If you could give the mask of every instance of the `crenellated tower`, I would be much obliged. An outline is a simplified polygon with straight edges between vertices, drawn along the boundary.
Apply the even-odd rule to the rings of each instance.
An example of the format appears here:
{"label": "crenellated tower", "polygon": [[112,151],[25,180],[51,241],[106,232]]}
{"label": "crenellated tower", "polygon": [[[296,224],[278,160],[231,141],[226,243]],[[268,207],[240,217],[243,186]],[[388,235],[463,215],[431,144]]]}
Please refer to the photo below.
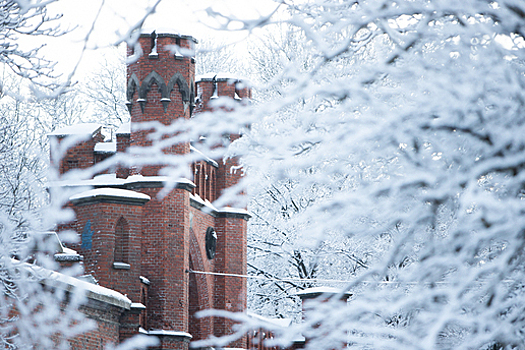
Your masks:
{"label": "crenellated tower", "polygon": [[[128,79],[127,90],[127,105],[131,115],[131,124],[154,121],[169,125],[178,118],[190,119],[193,109],[194,101],[195,61],[194,57],[180,54],[185,50],[189,52],[194,50],[196,40],[190,36],[154,32],[150,34],[142,34],[139,39],[139,43],[142,48],[143,54],[139,56],[132,48],[128,48],[128,56],[132,61],[136,55],[136,61],[128,65],[127,74]],[[147,130],[131,130],[130,146],[146,147],[151,145]],[[177,144],[163,151],[167,154],[185,154],[190,152],[189,144]],[[158,171],[163,165],[150,165],[134,172],[147,176],[158,175]]]}

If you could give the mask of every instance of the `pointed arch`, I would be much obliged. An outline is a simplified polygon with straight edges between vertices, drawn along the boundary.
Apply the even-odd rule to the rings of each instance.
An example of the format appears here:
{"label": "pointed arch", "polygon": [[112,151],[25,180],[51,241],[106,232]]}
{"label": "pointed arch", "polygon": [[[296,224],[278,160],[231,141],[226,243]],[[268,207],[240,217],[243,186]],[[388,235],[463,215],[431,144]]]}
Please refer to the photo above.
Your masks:
{"label": "pointed arch", "polygon": [[128,80],[127,85],[126,97],[128,102],[132,102],[133,96],[135,92],[139,89],[140,85],[140,83],[135,73],[133,73]]}
{"label": "pointed arch", "polygon": [[[191,320],[190,325],[190,334],[192,334],[194,340],[205,339],[213,333],[213,320],[211,317],[199,318],[194,318],[194,313],[200,311],[213,308],[212,293],[213,292],[211,276],[199,274],[190,274],[188,286],[189,303],[188,312],[188,319]],[[203,247],[201,247],[193,229],[194,228],[190,228],[189,261],[190,269],[194,271],[210,271],[206,268]]]}
{"label": "pointed arch", "polygon": [[190,95],[190,118],[192,115],[193,111],[195,107],[195,84],[192,80],[190,86],[191,86]]}
{"label": "pointed arch", "polygon": [[169,95],[172,91],[174,89],[174,85],[177,84],[179,88],[179,92],[181,93],[183,103],[184,102],[189,102],[191,97],[190,96],[190,91],[188,85],[183,76],[179,73],[175,73],[170,79],[168,83],[167,90],[168,97]]}
{"label": "pointed arch", "polygon": [[146,99],[147,94],[150,90],[153,84],[156,83],[158,87],[158,90],[161,94],[161,98],[168,98],[169,96],[167,88],[165,83],[162,77],[156,72],[152,70],[148,75],[143,81],[141,87],[140,86],[139,98]]}
{"label": "pointed arch", "polygon": [[118,262],[129,263],[129,245],[130,241],[129,232],[129,227],[128,223],[125,218],[121,216],[115,225],[115,233],[114,256],[114,262]]}

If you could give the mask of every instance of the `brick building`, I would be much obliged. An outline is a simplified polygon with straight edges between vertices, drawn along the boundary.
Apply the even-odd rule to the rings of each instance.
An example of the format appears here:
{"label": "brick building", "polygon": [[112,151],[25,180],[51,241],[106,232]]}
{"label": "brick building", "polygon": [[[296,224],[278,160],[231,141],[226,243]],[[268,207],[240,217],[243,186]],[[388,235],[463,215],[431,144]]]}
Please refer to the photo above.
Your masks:
{"label": "brick building", "polygon": [[[217,309],[243,313],[246,308],[246,280],[241,278],[209,274],[195,274],[190,271],[246,275],[246,237],[248,214],[244,209],[214,207],[211,203],[218,198],[224,189],[237,183],[241,175],[230,170],[235,161],[219,162],[203,157],[192,166],[193,179],[178,179],[175,187],[166,195],[158,197],[168,178],[158,175],[163,164],[145,165],[141,167],[120,166],[111,173],[105,170],[91,179],[74,182],[62,182],[60,186],[75,187],[90,186],[89,190],[80,191],[71,197],[67,206],[73,209],[77,219],[68,225],[60,226],[59,230],[72,229],[78,233],[81,242],[72,247],[82,256],[86,274],[92,275],[99,285],[126,295],[132,303],[121,309],[118,319],[118,337],[120,342],[135,334],[141,333],[159,337],[159,349],[188,349],[190,341],[233,333],[233,321],[218,317],[194,318],[198,310]],[[180,54],[185,49],[193,49],[196,42],[191,36],[156,32],[139,36],[139,42],[144,52],[128,68],[127,100],[132,122],[121,126],[114,134],[98,124],[85,124],[67,127],[54,132],[49,136],[56,140],[55,145],[72,140],[69,136],[77,135],[78,139],[55,164],[62,175],[72,170],[90,168],[110,157],[125,155],[129,147],[143,147],[151,144],[148,130],[135,130],[134,124],[152,121],[168,125],[179,118],[189,118],[194,114],[210,110],[209,101],[215,97],[226,96],[240,102],[250,97],[251,91],[232,80],[220,77],[195,80],[195,59]],[[187,142],[163,148],[164,153],[183,155],[199,151]],[[230,348],[247,348],[247,338],[243,337],[230,344]],[[128,48],[128,56],[134,56],[134,51]],[[235,139],[239,135],[230,135],[230,139]],[[196,102],[196,91],[200,97]]]}

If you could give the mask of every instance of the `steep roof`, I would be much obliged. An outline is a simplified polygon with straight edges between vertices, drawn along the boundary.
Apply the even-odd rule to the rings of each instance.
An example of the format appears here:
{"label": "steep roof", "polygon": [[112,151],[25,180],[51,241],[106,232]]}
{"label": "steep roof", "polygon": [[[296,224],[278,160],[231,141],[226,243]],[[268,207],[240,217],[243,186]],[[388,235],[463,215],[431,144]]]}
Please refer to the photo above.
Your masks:
{"label": "steep roof", "polygon": [[59,128],[48,134],[50,136],[56,136],[60,137],[72,135],[92,135],[104,126],[98,123],[79,123],[81,124],[76,124]]}

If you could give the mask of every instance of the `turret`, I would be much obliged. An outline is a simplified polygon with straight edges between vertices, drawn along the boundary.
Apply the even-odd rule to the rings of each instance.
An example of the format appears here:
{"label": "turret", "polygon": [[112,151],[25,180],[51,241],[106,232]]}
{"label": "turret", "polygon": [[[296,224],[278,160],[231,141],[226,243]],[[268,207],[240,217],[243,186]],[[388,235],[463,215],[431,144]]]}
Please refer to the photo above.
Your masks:
{"label": "turret", "polygon": [[[196,40],[190,36],[166,33],[158,33],[140,34],[139,42],[143,52],[141,56],[134,57],[139,54],[128,47],[128,59],[136,61],[128,65],[127,74],[127,105],[131,115],[131,124],[154,121],[165,125],[169,125],[178,118],[189,119],[193,111],[194,99],[195,59],[187,54],[193,51]],[[146,147],[151,145],[151,140],[148,139],[149,130],[131,130],[130,146],[135,147]],[[189,143],[182,143],[163,150],[167,154],[185,154],[190,151]],[[143,166],[139,173],[146,176],[158,175],[158,171],[162,165]]]}

